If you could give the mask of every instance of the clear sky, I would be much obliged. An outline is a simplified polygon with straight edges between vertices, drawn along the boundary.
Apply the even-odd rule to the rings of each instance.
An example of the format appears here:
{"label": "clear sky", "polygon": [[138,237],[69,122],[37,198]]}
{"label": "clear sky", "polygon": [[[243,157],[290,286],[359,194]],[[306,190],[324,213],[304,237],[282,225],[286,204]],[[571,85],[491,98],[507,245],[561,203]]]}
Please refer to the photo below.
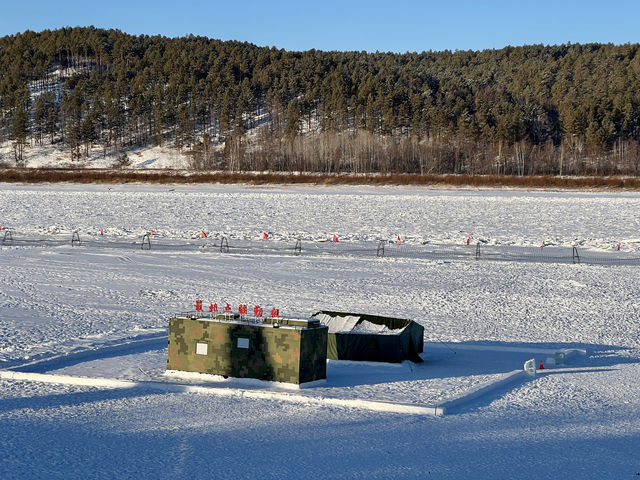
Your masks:
{"label": "clear sky", "polygon": [[289,0],[126,0],[28,0],[0,0],[0,36],[31,30],[56,29],[65,26],[94,26],[104,28],[115,28],[131,34],[157,34],[174,37],[191,34],[226,40],[246,41],[261,46],[273,46],[290,50],[352,50],[404,52],[408,51],[475,50],[528,44],[599,43],[640,43],[640,0],[567,0],[459,0],[409,0],[405,1],[361,0],[317,0],[313,2]]}

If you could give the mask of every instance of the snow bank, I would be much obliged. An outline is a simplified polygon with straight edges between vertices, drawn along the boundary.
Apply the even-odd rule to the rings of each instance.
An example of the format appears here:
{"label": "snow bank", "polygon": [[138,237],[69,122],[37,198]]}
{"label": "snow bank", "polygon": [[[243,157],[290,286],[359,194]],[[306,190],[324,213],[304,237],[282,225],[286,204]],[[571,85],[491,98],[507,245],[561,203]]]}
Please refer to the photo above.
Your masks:
{"label": "snow bank", "polygon": [[425,415],[442,415],[442,409],[435,407],[356,399],[316,397],[282,392],[259,390],[247,390],[236,388],[218,388],[209,386],[189,385],[165,382],[137,382],[104,378],[93,378],[52,374],[46,374],[0,370],[0,379],[26,381],[116,389],[129,388],[142,388],[158,390],[169,392],[192,393],[253,399],[275,400],[303,404],[311,404],[363,409],[379,412]]}

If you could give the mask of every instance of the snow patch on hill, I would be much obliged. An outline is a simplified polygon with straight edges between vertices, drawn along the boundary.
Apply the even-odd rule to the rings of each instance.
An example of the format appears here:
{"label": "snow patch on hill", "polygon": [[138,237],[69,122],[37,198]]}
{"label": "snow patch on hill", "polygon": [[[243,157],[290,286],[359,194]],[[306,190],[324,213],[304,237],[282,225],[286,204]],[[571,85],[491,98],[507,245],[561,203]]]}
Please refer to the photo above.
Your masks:
{"label": "snow patch on hill", "polygon": [[[82,168],[105,169],[117,168],[121,167],[120,157],[125,153],[128,160],[126,167],[140,169],[188,169],[190,165],[190,157],[177,149],[168,147],[148,147],[129,150],[125,152],[116,152],[104,153],[98,148],[92,148],[88,158],[83,157],[79,160],[72,160],[71,151],[55,145],[48,144],[43,146],[27,145],[24,153],[22,166],[29,168]],[[11,142],[0,143],[0,165],[17,166]]]}

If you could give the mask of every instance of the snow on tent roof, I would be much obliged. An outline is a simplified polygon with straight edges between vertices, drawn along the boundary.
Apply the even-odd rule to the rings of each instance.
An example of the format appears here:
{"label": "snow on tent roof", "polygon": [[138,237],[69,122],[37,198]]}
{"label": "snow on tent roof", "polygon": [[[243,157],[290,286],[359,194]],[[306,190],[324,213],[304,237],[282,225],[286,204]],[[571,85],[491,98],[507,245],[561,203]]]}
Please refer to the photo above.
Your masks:
{"label": "snow on tent roof", "polygon": [[423,362],[419,355],[423,350],[423,336],[424,328],[412,320],[363,314],[326,311],[320,311],[311,316],[320,320],[320,323],[329,327],[328,336],[327,355],[329,359],[393,362],[400,362],[407,359],[417,362]]}
{"label": "snow on tent roof", "polygon": [[326,313],[320,313],[314,316],[323,324],[329,327],[328,333],[346,333],[387,334],[391,335],[400,334],[406,326],[394,329],[385,324],[379,324],[363,319],[361,315],[340,315],[332,316]]}

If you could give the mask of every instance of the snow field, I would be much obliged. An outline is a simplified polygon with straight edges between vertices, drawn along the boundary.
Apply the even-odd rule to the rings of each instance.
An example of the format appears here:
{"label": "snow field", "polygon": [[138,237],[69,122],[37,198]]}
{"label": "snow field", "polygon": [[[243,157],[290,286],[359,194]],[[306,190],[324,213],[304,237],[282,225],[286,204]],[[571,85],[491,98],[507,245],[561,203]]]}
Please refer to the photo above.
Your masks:
{"label": "snow field", "polygon": [[[587,355],[572,359],[565,367],[545,370],[534,379],[510,383],[438,417],[375,412],[333,404],[160,391],[143,387],[100,389],[78,385],[60,385],[0,379],[0,448],[9,454],[0,463],[0,478],[201,478],[215,472],[215,478],[559,478],[630,478],[640,471],[637,455],[640,443],[638,285],[637,267],[366,258],[293,257],[129,250],[95,250],[67,245],[54,248],[0,247],[0,369],[40,360],[53,375],[100,377],[143,382],[163,374],[163,351],[158,343],[171,313],[191,309],[195,300],[278,306],[284,315],[308,315],[320,309],[389,314],[415,319],[425,326],[425,363],[391,368],[328,364],[333,383],[309,390],[320,396],[350,400],[365,399],[432,405],[504,377],[537,352],[545,358],[556,349],[584,349]],[[343,241],[406,237],[408,243],[425,241],[461,243],[468,234],[494,244],[538,245],[540,240],[613,250],[620,238],[628,251],[636,250],[638,194],[405,189],[209,186],[187,187],[1,185],[0,190],[0,223],[19,231],[39,233],[49,225],[93,235],[104,224],[111,237],[129,237],[154,227],[169,238],[186,238],[206,227],[234,238],[258,238],[262,231],[271,231],[275,240],[328,238],[335,231]],[[125,356],[116,347],[137,340],[149,344]],[[81,352],[93,352],[75,362],[68,361]]]}
{"label": "snow field", "polygon": [[0,188],[1,224],[25,235],[45,233],[50,225],[68,233],[78,228],[81,235],[97,235],[101,228],[107,236],[137,238],[153,228],[162,238],[191,238],[202,231],[237,238],[259,239],[266,230],[272,239],[293,241],[300,236],[304,240],[329,239],[335,232],[341,240],[394,240],[399,236],[408,244],[425,242],[463,245],[469,235],[473,242],[481,240],[493,245],[560,245],[615,250],[621,241],[621,250],[640,252],[640,236],[635,212],[640,208],[640,196],[634,193],[532,191],[510,190],[435,190],[422,188],[384,187],[237,186],[59,185],[55,187],[4,184]]}

